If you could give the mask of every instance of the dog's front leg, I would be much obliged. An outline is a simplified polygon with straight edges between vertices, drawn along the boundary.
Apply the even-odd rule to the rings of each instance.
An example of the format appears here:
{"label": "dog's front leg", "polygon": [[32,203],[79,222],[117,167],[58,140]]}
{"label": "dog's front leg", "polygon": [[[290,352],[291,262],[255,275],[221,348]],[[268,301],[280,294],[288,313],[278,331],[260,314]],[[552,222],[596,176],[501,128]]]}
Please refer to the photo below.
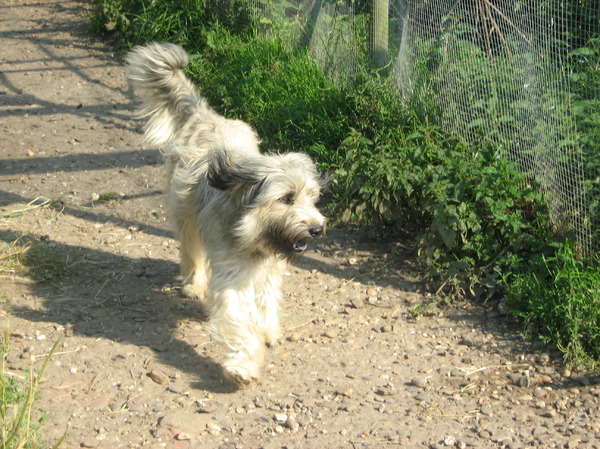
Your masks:
{"label": "dog's front leg", "polygon": [[238,290],[229,288],[221,291],[209,293],[211,301],[209,326],[214,338],[226,344],[229,350],[222,364],[225,376],[241,386],[246,386],[252,382],[258,380],[264,356],[264,349],[265,341],[260,324],[261,318],[257,309],[253,289],[249,288]]}

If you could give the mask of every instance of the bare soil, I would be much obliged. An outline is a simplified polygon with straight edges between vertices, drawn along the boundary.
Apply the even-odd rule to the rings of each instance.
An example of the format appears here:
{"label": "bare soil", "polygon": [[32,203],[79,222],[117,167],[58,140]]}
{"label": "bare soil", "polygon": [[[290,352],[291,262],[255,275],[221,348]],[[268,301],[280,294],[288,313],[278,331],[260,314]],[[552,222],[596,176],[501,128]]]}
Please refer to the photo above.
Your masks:
{"label": "bare soil", "polygon": [[521,339],[519,326],[499,312],[496,304],[456,303],[442,310],[432,309],[415,319],[413,309],[427,299],[415,253],[406,242],[380,239],[369,233],[342,227],[334,228],[286,274],[283,316],[285,338],[268,352],[263,378],[255,387],[240,391],[223,379],[218,362],[224,351],[208,337],[201,305],[180,295],[177,247],[164,216],[162,160],[157,149],[144,147],[139,121],[133,119],[134,105],[120,57],[112,47],[88,32],[89,2],[69,0],[3,0],[0,7],[0,326],[11,334],[10,352],[5,363],[5,376],[26,381],[29,370],[38,371],[55,341],[60,343],[47,368],[35,406],[36,416],[44,416],[41,431],[44,445],[54,444],[67,428],[65,448],[360,448],[421,447],[600,448],[600,390],[597,377],[571,372],[561,365],[560,352],[541,345],[535,347]]}

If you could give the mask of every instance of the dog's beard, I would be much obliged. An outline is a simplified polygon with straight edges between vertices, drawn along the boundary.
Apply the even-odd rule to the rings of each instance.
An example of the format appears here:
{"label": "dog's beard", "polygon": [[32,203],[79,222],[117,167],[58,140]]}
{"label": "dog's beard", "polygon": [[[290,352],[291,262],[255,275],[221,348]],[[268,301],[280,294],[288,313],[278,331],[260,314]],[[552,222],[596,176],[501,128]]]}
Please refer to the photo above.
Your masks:
{"label": "dog's beard", "polygon": [[272,223],[267,223],[265,227],[254,235],[243,234],[243,227],[238,227],[236,234],[238,244],[237,247],[242,248],[246,251],[260,257],[275,255],[281,258],[288,259],[292,259],[301,256],[309,247],[309,241],[314,239],[303,226],[292,226],[286,223],[279,225]]}
{"label": "dog's beard", "polygon": [[280,232],[276,229],[265,234],[264,239],[272,250],[281,256],[290,259],[299,256],[307,250],[308,246],[308,242],[311,238],[304,234],[291,235]]}

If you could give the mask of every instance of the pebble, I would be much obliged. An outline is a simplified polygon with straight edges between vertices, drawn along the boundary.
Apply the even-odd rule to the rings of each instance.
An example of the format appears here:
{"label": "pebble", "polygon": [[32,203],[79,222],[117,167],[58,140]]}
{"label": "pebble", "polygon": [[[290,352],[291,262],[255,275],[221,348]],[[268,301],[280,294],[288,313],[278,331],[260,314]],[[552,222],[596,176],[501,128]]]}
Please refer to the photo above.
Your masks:
{"label": "pebble", "polygon": [[456,443],[456,439],[452,436],[446,436],[443,442],[445,446],[454,446]]}
{"label": "pebble", "polygon": [[426,388],[428,381],[427,377],[416,377],[411,380],[411,384],[412,384],[420,388]]}
{"label": "pebble", "polygon": [[284,423],[287,421],[288,417],[288,415],[284,413],[277,413],[279,414],[275,414],[274,419],[277,423]]}
{"label": "pebble", "polygon": [[431,397],[428,393],[424,392],[420,392],[416,397],[417,400],[423,402],[429,402],[431,401]]}
{"label": "pebble", "polygon": [[153,370],[148,373],[149,377],[156,383],[160,385],[163,385],[169,382],[167,381],[169,380],[167,376],[161,372],[156,370]]}
{"label": "pebble", "polygon": [[382,396],[388,396],[395,395],[397,392],[396,388],[391,384],[381,387],[377,388],[375,391],[376,394]]}
{"label": "pebble", "polygon": [[479,437],[483,439],[489,439],[491,436],[490,432],[489,432],[486,430],[481,430],[478,434]]}
{"label": "pebble", "polygon": [[301,339],[301,335],[298,333],[294,333],[289,336],[288,336],[287,340],[291,342],[297,342]]}
{"label": "pebble", "polygon": [[291,416],[290,416],[286,419],[285,423],[285,427],[293,431],[297,431],[299,428],[299,424],[295,417]]}
{"label": "pebble", "polygon": [[216,435],[220,433],[221,431],[221,427],[216,424],[217,423],[210,422],[206,424],[206,428],[208,432],[212,435]]}
{"label": "pebble", "polygon": [[485,404],[481,406],[480,411],[483,415],[490,416],[494,415],[493,414],[493,409],[491,405],[489,404]]}
{"label": "pebble", "polygon": [[325,336],[332,339],[336,338],[339,334],[339,332],[337,329],[333,328],[329,328],[324,332],[324,336]]}
{"label": "pebble", "polygon": [[533,392],[533,396],[537,398],[545,398],[547,397],[549,393],[548,390],[544,389],[538,389]]}
{"label": "pebble", "polygon": [[184,389],[179,385],[171,385],[167,387],[167,391],[177,394],[184,394]]}
{"label": "pebble", "polygon": [[364,300],[361,298],[352,298],[350,301],[351,304],[353,308],[358,309],[360,309],[364,307]]}
{"label": "pebble", "polygon": [[531,377],[524,375],[522,375],[517,379],[516,384],[517,385],[520,387],[529,387],[532,385],[532,381]]}

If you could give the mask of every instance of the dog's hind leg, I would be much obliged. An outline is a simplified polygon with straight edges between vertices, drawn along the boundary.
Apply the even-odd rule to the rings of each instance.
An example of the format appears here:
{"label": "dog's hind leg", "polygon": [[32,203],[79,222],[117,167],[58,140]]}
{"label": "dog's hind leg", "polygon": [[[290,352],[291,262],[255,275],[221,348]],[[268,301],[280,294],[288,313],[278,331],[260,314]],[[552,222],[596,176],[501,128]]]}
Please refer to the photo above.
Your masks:
{"label": "dog's hind leg", "polygon": [[178,231],[180,243],[181,261],[180,268],[184,283],[183,292],[187,297],[203,297],[206,291],[209,277],[209,269],[204,248],[197,230],[197,226],[181,220],[178,224]]}

